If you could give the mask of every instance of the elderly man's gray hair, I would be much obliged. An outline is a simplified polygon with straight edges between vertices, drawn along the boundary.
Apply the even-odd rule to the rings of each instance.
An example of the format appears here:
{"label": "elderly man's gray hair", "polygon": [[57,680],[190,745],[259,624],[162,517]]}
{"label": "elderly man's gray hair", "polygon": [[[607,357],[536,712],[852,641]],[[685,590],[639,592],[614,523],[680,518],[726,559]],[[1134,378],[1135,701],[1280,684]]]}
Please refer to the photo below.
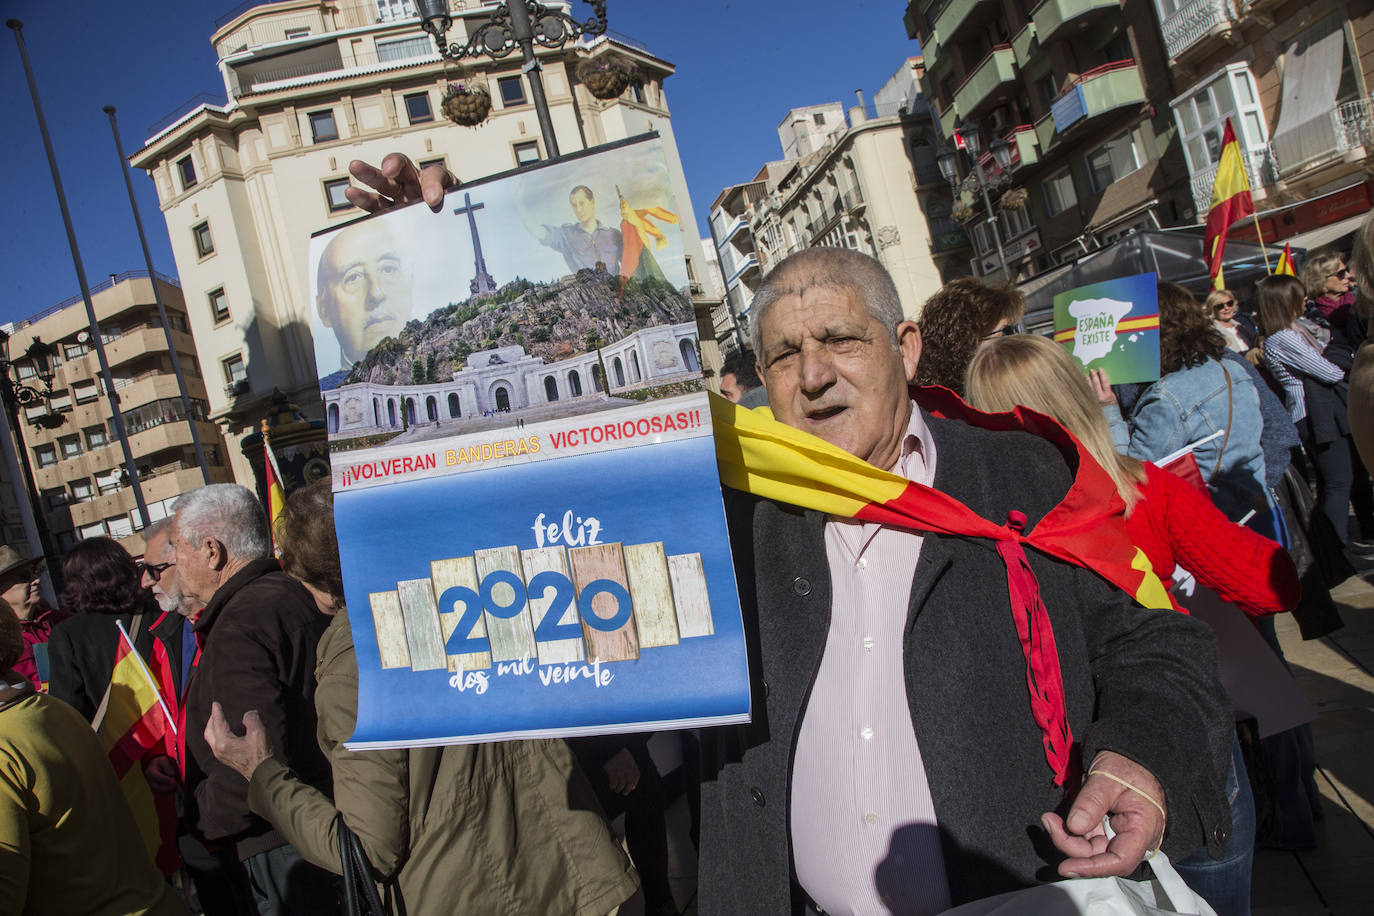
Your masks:
{"label": "elderly man's gray hair", "polygon": [[[174,517],[168,517],[152,522],[143,531],[145,545],[156,537],[164,534],[169,539],[164,547],[164,553],[171,552],[172,548],[171,539],[174,529]],[[160,557],[150,559],[154,561],[163,559]]]}
{"label": "elderly man's gray hair", "polygon": [[199,546],[207,537],[222,542],[231,560],[246,561],[267,557],[271,551],[267,516],[261,503],[251,490],[236,484],[210,484],[185,494],[174,504],[176,529],[184,540]]}
{"label": "elderly man's gray hair", "polygon": [[903,311],[895,285],[885,268],[875,259],[860,252],[845,248],[817,247],[802,250],[781,261],[764,279],[755,294],[749,309],[751,344],[761,364],[766,357],[762,343],[762,322],[769,308],[780,299],[793,295],[801,296],[807,289],[818,287],[845,289],[855,295],[871,316],[887,328],[894,347],[897,343],[896,328],[903,319]]}

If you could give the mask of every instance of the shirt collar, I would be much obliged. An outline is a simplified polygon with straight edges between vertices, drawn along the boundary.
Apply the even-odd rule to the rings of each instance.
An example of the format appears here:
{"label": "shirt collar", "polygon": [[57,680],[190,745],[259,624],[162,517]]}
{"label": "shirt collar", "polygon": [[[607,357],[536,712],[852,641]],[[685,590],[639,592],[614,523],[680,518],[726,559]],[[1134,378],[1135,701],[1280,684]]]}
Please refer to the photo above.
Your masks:
{"label": "shirt collar", "polygon": [[902,441],[899,458],[890,471],[918,483],[929,486],[931,482],[935,460],[935,446],[921,408],[913,401],[911,405],[911,414],[906,433]]}

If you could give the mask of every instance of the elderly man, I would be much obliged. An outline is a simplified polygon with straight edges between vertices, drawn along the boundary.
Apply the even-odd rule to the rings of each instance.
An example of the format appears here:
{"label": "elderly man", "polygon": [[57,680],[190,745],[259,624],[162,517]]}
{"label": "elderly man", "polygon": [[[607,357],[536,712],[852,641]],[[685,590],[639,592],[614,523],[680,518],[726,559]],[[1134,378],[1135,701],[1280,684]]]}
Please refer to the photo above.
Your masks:
{"label": "elderly man", "polygon": [[210,846],[233,850],[250,875],[259,914],[335,912],[334,877],[304,861],[273,827],[248,809],[248,784],[239,774],[215,759],[204,737],[213,702],[221,704],[230,721],[237,722],[254,709],[277,756],[308,783],[327,793],[332,783],[328,764],[317,744],[313,695],[317,643],[328,623],[305,588],[285,574],[271,555],[266,513],[252,492],[235,484],[214,484],[192,491],[177,501],[172,534],[173,556],[182,593],[204,607],[194,623],[203,651],[186,693],[184,723],[187,814]]}
{"label": "elderly man", "polygon": [[411,276],[389,227],[379,222],[366,222],[341,231],[331,239],[321,256],[316,275],[316,305],[321,322],[333,331],[341,349],[343,369],[349,369],[384,339],[398,335],[412,314]]}
{"label": "elderly man", "polygon": [[[1032,553],[1027,555],[1056,638],[1076,778],[1056,788],[1027,693],[1027,663],[1012,615],[1007,568],[991,543],[836,518],[728,490],[727,509],[754,682],[752,724],[704,732],[700,890],[702,913],[936,913],[956,904],[1055,878],[1130,874],[1158,842],[1175,858],[1205,843],[1217,852],[1230,835],[1223,788],[1231,726],[1209,629],[1183,615],[1141,608],[1093,572]],[[1026,514],[1028,531],[1065,496],[1073,477],[1062,453],[1044,438],[929,416],[908,390],[921,356],[920,330],[903,316],[893,282],[877,261],[846,249],[820,248],[794,254],[771,272],[753,298],[754,346],[774,416],[862,459],[956,498],[985,519],[1003,520],[1012,509]],[[380,192],[350,191],[350,200],[367,210],[418,198],[437,209],[448,174],[437,169],[420,174],[403,156],[391,155],[377,168],[354,162],[352,173]],[[1109,843],[1100,824],[1108,814],[1116,835]]]}

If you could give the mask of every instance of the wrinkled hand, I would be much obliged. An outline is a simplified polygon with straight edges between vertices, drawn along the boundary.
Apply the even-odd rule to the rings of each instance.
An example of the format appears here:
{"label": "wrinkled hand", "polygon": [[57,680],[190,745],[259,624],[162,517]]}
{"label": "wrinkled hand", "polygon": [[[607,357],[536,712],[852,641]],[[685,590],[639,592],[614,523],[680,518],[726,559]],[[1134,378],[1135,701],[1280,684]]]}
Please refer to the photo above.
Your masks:
{"label": "wrinkled hand", "polygon": [[1102,369],[1092,369],[1087,371],[1087,378],[1091,389],[1099,404],[1104,406],[1117,404],[1118,400],[1110,385],[1106,371]]}
{"label": "wrinkled hand", "polygon": [[[1124,876],[1134,871],[1148,851],[1155,849],[1162,840],[1165,824],[1158,809],[1138,793],[1101,774],[1088,777],[1075,800],[1066,820],[1053,813],[1043,814],[1041,820],[1055,846],[1068,857],[1057,869],[1066,878],[1083,877]],[[1120,754],[1103,751],[1088,769],[1107,772],[1135,786],[1165,807],[1165,794],[1160,784],[1148,770]],[[1102,824],[1103,817],[1109,814],[1114,836],[1109,842]]]}
{"label": "wrinkled hand", "polygon": [[441,165],[432,165],[421,171],[412,160],[400,153],[390,153],[382,161],[379,168],[360,160],[353,160],[348,167],[351,175],[373,191],[351,186],[345,190],[345,196],[353,205],[370,213],[375,213],[389,208],[422,200],[436,213],[442,209],[445,190],[458,184],[457,178]]}
{"label": "wrinkled hand", "polygon": [[247,711],[243,717],[244,737],[239,737],[235,735],[224,715],[221,704],[213,701],[211,715],[204,732],[204,737],[217,760],[238,772],[249,781],[259,764],[272,756],[259,715],[256,710]]}
{"label": "wrinkled hand", "polygon": [[640,771],[633,757],[627,748],[623,748],[602,766],[608,779],[610,789],[620,795],[627,795],[636,788],[640,777]]}
{"label": "wrinkled hand", "polygon": [[144,768],[144,775],[150,787],[155,791],[161,794],[174,794],[180,787],[180,774],[176,763],[169,755],[160,755],[150,759]]}

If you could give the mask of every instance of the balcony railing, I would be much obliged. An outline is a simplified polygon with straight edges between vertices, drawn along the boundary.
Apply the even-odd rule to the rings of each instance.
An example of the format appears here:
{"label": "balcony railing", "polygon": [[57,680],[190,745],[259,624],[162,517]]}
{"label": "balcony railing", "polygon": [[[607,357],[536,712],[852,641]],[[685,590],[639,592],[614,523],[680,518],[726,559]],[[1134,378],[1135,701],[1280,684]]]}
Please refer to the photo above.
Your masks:
{"label": "balcony railing", "polygon": [[1037,34],[1042,43],[1048,43],[1065,25],[1091,13],[1103,14],[1109,11],[1120,14],[1120,0],[1044,0],[1030,12]]}
{"label": "balcony railing", "polygon": [[1146,100],[1139,67],[1134,61],[1129,59],[1106,64],[1082,74],[1071,87],[1053,102],[1050,113],[1035,124],[1042,155],[1049,151],[1060,134],[1097,116],[1124,106],[1143,104]]}
{"label": "balcony railing", "polygon": [[1001,45],[994,48],[954,92],[954,103],[959,113],[967,119],[974,117],[979,108],[998,87],[1016,81],[1016,66],[1015,53],[1010,45]]}
{"label": "balcony railing", "polygon": [[[1274,185],[1277,178],[1277,171],[1272,146],[1266,146],[1265,148],[1242,153],[1245,163],[1252,191]],[[1191,179],[1191,188],[1195,203],[1196,210],[1200,218],[1205,217],[1210,205],[1212,192],[1218,166],[1214,164],[1193,175]]]}
{"label": "balcony railing", "polygon": [[1374,96],[1343,103],[1328,111],[1322,112],[1271,139],[1279,174],[1286,176],[1329,160],[1374,147]]}
{"label": "balcony railing", "polygon": [[1209,36],[1229,30],[1238,22],[1238,17],[1235,0],[1191,0],[1162,22],[1161,29],[1168,55],[1173,61],[1181,58],[1189,49]]}

